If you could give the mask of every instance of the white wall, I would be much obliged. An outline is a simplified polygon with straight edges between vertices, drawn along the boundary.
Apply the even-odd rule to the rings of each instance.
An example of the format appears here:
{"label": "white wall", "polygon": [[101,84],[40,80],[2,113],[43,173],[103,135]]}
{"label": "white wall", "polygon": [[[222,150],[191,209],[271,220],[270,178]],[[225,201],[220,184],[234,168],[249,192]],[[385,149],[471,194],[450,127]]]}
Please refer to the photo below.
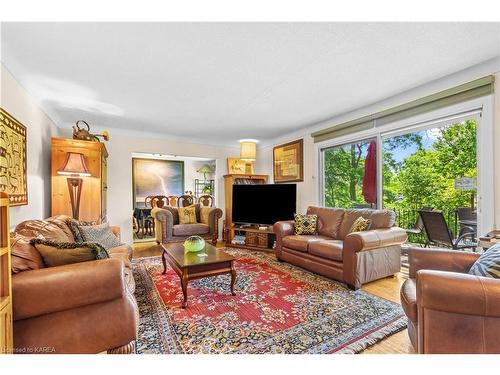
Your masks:
{"label": "white wall", "polygon": [[495,115],[495,135],[496,148],[495,187],[496,227],[500,229],[500,94],[500,59],[497,58],[434,81],[378,102],[335,117],[309,127],[305,129],[284,135],[258,148],[255,172],[261,174],[268,174],[272,178],[273,174],[272,159],[272,150],[274,146],[298,139],[304,138],[304,182],[298,183],[297,212],[304,212],[309,205],[319,205],[319,198],[318,169],[319,165],[316,147],[310,134],[315,131],[367,115],[417,99],[491,74],[496,74],[494,107]]}
{"label": "white wall", "polygon": [[[132,186],[132,153],[146,153],[194,157],[207,158],[215,160],[216,166],[215,180],[216,200],[216,206],[224,211],[224,200],[223,175],[227,173],[227,157],[236,157],[239,153],[239,144],[232,147],[224,147],[189,143],[160,137],[150,138],[137,136],[115,135],[110,131],[111,140],[105,144],[109,154],[108,161],[108,220],[111,224],[120,226],[122,231],[122,241],[131,244],[133,240],[132,227],[132,203],[133,199]],[[70,136],[70,131],[64,131],[64,136]],[[222,220],[219,228],[222,230]],[[193,163],[193,169],[197,167]]]}
{"label": "white wall", "polygon": [[12,207],[10,211],[10,224],[12,228],[22,221],[30,219],[40,219],[50,216],[51,204],[51,137],[58,136],[58,129],[49,117],[42,111],[34,100],[2,64],[0,72],[1,76],[0,106],[20,122],[27,127],[27,173],[28,195],[28,205]]}

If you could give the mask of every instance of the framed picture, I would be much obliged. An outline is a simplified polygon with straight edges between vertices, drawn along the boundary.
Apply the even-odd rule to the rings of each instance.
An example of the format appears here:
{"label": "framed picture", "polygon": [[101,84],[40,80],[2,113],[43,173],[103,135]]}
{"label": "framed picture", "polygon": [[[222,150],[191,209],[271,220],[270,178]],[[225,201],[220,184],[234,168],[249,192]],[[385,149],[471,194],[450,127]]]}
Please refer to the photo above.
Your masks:
{"label": "framed picture", "polygon": [[303,181],[303,139],[302,139],[277,146],[273,148],[273,167],[274,183],[297,182]]}
{"label": "framed picture", "polygon": [[[253,162],[247,162],[242,160],[238,158],[227,158],[228,170],[228,174],[254,174],[253,166]],[[250,167],[251,171],[246,171],[246,168],[247,164],[251,164]]]}
{"label": "framed picture", "polygon": [[170,196],[170,195],[179,196],[184,194],[184,161],[177,161],[153,159],[132,158],[133,188],[133,200],[134,208],[145,208],[145,201],[146,197],[159,195]]}
{"label": "framed picture", "polygon": [[10,206],[28,205],[27,181],[26,144],[26,127],[0,107],[0,191],[7,193],[9,197]]}

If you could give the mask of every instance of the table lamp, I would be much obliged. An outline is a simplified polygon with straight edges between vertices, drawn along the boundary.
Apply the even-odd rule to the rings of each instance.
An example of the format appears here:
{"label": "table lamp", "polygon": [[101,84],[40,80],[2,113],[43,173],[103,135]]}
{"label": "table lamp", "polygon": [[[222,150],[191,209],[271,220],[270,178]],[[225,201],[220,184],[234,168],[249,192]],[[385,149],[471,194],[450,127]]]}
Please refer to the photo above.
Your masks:
{"label": "table lamp", "polygon": [[240,159],[246,162],[245,165],[245,174],[252,174],[252,162],[256,160],[256,150],[257,141],[250,139],[240,140]]}
{"label": "table lamp", "polygon": [[60,175],[68,175],[67,181],[72,209],[72,214],[74,219],[79,220],[79,215],[80,201],[83,182],[82,177],[87,177],[91,176],[86,165],[85,157],[82,153],[68,152],[66,156],[64,167],[56,172]]}

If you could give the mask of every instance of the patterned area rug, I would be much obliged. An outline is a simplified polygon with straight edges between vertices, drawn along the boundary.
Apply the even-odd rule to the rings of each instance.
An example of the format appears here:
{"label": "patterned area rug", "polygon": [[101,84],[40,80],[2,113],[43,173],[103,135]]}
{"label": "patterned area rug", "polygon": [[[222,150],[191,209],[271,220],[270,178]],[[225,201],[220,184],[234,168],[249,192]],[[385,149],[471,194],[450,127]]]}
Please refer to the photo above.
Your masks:
{"label": "patterned area rug", "polygon": [[236,296],[231,296],[229,289],[230,276],[224,275],[192,281],[188,285],[188,309],[181,309],[182,295],[179,278],[169,266],[166,276],[161,274],[163,268],[160,256],[134,260],[135,276],[137,284],[136,295],[140,312],[139,338],[137,344],[137,353],[185,353],[189,354],[212,353],[248,353],[356,353],[392,334],[406,328],[406,319],[399,305],[359,290],[354,292],[346,288],[341,284],[286,263],[280,263],[273,256],[266,253],[232,249],[225,249],[236,257],[235,266],[237,273]]}

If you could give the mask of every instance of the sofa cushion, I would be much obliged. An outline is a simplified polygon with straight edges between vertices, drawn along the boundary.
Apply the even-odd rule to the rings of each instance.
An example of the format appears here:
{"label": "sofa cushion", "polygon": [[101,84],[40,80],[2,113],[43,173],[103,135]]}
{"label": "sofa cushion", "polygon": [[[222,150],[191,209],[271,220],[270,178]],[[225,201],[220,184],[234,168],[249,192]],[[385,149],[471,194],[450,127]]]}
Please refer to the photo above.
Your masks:
{"label": "sofa cushion", "polygon": [[17,234],[27,238],[42,238],[59,242],[75,242],[72,234],[68,234],[68,230],[71,233],[70,229],[66,230],[61,229],[59,221],[53,222],[49,219],[50,220],[29,220],[19,223],[16,227],[14,231]]}
{"label": "sofa cushion", "polygon": [[11,238],[11,269],[13,274],[25,271],[34,270],[45,268],[45,265],[41,256],[34,246],[30,244],[30,239],[14,233]]}
{"label": "sofa cushion", "polygon": [[318,217],[318,221],[317,228],[318,234],[328,236],[336,239],[338,234],[339,229],[344,215],[345,209],[339,208],[331,208],[309,206],[306,214],[316,214]]}
{"label": "sofa cushion", "polygon": [[189,206],[185,207],[179,207],[178,209],[179,219],[179,223],[182,224],[196,224],[197,222],[196,208],[193,204]]}
{"label": "sofa cushion", "polygon": [[313,255],[328,259],[342,261],[343,241],[337,240],[326,240],[324,241],[310,242],[308,252]]}
{"label": "sofa cushion", "polygon": [[332,238],[328,237],[319,235],[291,235],[283,238],[282,240],[283,246],[292,249],[304,252],[308,252],[310,243],[326,240],[330,240]]}
{"label": "sofa cushion", "polygon": [[211,207],[207,207],[203,206],[204,207],[200,207],[199,214],[200,212],[200,221],[201,223],[209,225],[209,218],[210,214],[213,209]]}
{"label": "sofa cushion", "polygon": [[313,215],[306,215],[295,213],[294,216],[295,223],[294,227],[294,231],[295,235],[311,235],[317,233],[317,219],[318,219],[317,215],[311,214]]}
{"label": "sofa cushion", "polygon": [[371,224],[370,229],[389,228],[393,226],[395,221],[395,212],[391,210],[383,210],[361,209],[350,209],[346,210],[338,233],[337,239],[343,240],[347,236],[354,222],[360,217],[371,220]]}
{"label": "sofa cushion", "polygon": [[59,227],[67,236],[67,242],[75,242],[73,231],[68,224],[71,220],[75,220],[70,217],[71,216],[65,215],[57,215],[47,219],[47,221],[49,221]]}
{"label": "sofa cushion", "polygon": [[412,322],[417,323],[418,319],[417,309],[416,286],[416,279],[407,279],[403,284],[401,288],[400,293],[401,304],[404,311],[406,315]]}
{"label": "sofa cushion", "polygon": [[475,262],[472,266],[468,273],[472,275],[487,277],[495,278],[500,280],[500,244],[495,244],[482,254]]}
{"label": "sofa cushion", "polygon": [[67,243],[41,239],[37,238],[38,239],[32,239],[30,242],[40,253],[46,266],[49,267],[53,267],[70,264],[109,258],[109,254],[98,244],[94,243],[79,243],[71,242]]}
{"label": "sofa cushion", "polygon": [[364,231],[368,230],[371,224],[371,220],[370,219],[366,219],[362,217],[358,217],[354,222],[349,231],[349,233]]}
{"label": "sofa cushion", "polygon": [[205,224],[199,223],[195,224],[178,224],[173,226],[173,236],[187,236],[205,234],[209,233],[209,226]]}
{"label": "sofa cushion", "polygon": [[95,242],[103,246],[106,250],[122,245],[122,244],[116,235],[113,233],[111,228],[108,223],[98,224],[100,225],[86,226],[79,226],[80,231],[85,242]]}

